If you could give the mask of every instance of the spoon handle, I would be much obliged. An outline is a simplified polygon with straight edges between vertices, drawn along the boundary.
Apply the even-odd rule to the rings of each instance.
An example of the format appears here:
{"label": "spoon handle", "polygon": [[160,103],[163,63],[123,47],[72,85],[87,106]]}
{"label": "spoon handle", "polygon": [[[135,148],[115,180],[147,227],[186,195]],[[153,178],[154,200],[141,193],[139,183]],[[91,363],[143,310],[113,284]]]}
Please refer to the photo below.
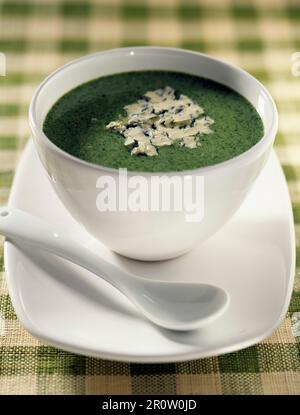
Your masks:
{"label": "spoon handle", "polygon": [[125,289],[124,284],[129,276],[120,269],[106,261],[75,240],[65,235],[62,235],[46,222],[41,219],[26,212],[18,209],[6,207],[0,207],[0,233],[13,241],[17,241],[24,242],[34,247],[42,249],[66,259],[98,275],[124,293]]}

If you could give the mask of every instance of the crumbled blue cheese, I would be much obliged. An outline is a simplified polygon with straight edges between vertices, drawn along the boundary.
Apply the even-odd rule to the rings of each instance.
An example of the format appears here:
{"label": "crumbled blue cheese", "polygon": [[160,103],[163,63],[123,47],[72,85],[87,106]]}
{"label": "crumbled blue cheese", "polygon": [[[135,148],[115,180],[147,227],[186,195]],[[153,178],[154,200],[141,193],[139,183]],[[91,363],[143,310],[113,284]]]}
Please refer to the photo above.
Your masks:
{"label": "crumbled blue cheese", "polygon": [[138,142],[138,145],[133,148],[131,152],[132,155],[145,154],[149,156],[154,156],[158,154],[155,146],[149,143],[143,142]]}
{"label": "crumbled blue cheese", "polygon": [[130,148],[132,155],[143,154],[149,156],[157,156],[159,147],[169,146],[177,142],[182,146],[192,149],[200,145],[200,137],[204,134],[210,134],[213,132],[210,127],[215,121],[211,118],[204,115],[204,109],[195,103],[188,96],[181,94],[177,99],[174,89],[167,85],[166,87],[152,91],[147,91],[140,100],[124,107],[127,115],[123,118],[109,123],[106,128],[119,132],[125,139],[124,144]]}

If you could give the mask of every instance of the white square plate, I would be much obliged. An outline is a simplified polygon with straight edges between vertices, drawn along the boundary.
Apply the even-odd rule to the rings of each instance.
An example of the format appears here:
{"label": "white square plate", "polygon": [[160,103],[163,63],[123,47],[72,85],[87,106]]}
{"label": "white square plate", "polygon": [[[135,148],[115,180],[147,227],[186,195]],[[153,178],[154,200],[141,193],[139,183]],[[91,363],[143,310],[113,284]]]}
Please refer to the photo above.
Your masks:
{"label": "white square plate", "polygon": [[222,285],[230,294],[231,302],[225,313],[208,327],[187,333],[172,332],[158,328],[142,318],[131,304],[117,291],[99,278],[80,268],[50,254],[5,242],[5,261],[9,290],[15,310],[23,326],[34,335],[46,343],[63,349],[96,357],[135,362],[163,362],[180,361],[211,356],[242,349],[260,341],[271,334],[279,325],[287,312],[292,290],[295,265],[295,247],[293,218],[287,185],[279,163],[274,152],[246,200],[235,216],[213,237],[184,256],[164,262],[148,263],[126,259],[111,252],[87,234],[72,218],[58,199],[51,187],[30,141],[24,153],[15,178],[9,204],[37,215],[60,227],[64,231],[74,236],[110,261],[146,278],[199,281]]}

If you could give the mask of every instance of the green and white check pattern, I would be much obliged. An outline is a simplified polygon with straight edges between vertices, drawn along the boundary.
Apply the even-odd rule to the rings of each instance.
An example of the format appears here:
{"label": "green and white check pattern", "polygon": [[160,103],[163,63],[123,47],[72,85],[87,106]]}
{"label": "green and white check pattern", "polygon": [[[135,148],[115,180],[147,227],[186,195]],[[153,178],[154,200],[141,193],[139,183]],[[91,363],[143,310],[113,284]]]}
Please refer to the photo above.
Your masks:
{"label": "green and white check pattern", "polygon": [[7,76],[0,78],[0,204],[6,204],[16,165],[29,135],[27,116],[28,103],[35,87],[50,72],[62,64],[81,55],[108,48],[133,45],[161,45],[187,48],[205,52],[243,67],[264,83],[275,97],[280,113],[280,125],[276,143],[276,150],[286,174],[293,203],[298,254],[295,286],[288,314],[283,324],[272,337],[257,345],[236,353],[184,363],[152,365],[119,363],[80,356],[45,346],[22,329],[17,319],[9,298],[3,268],[2,247],[0,253],[0,312],[5,321],[5,328],[0,318],[0,394],[154,394],[300,394],[300,138],[300,125],[298,113],[300,109],[300,78],[291,75],[292,54],[300,49],[300,2],[289,0],[254,0],[250,1],[218,0],[142,0],[138,1],[112,0],[64,1],[58,0],[0,1],[0,50],[7,56]]}

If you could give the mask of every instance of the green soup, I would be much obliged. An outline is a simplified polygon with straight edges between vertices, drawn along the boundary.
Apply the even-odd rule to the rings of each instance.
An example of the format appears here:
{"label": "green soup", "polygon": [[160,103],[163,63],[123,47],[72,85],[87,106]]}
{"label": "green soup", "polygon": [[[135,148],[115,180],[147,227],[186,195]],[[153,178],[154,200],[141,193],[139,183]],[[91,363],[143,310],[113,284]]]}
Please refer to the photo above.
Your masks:
{"label": "green soup", "polygon": [[[112,168],[126,168],[132,171],[160,172],[187,170],[212,165],[232,158],[246,151],[258,142],[263,137],[263,127],[262,120],[253,106],[242,96],[226,86],[204,78],[181,73],[166,71],[137,71],[102,77],[81,85],[61,97],[50,110],[45,120],[43,128],[46,135],[57,146],[68,153],[85,161]],[[124,107],[137,101],[148,91],[152,91],[167,86],[173,88],[177,94],[183,94],[204,109],[207,116],[214,120],[211,134],[204,134],[199,136],[199,145],[195,148],[187,148],[177,143],[159,148],[156,156],[151,157],[142,154],[132,155],[129,148],[124,145],[124,138],[121,134],[106,127],[111,121],[116,120],[126,115]]]}

